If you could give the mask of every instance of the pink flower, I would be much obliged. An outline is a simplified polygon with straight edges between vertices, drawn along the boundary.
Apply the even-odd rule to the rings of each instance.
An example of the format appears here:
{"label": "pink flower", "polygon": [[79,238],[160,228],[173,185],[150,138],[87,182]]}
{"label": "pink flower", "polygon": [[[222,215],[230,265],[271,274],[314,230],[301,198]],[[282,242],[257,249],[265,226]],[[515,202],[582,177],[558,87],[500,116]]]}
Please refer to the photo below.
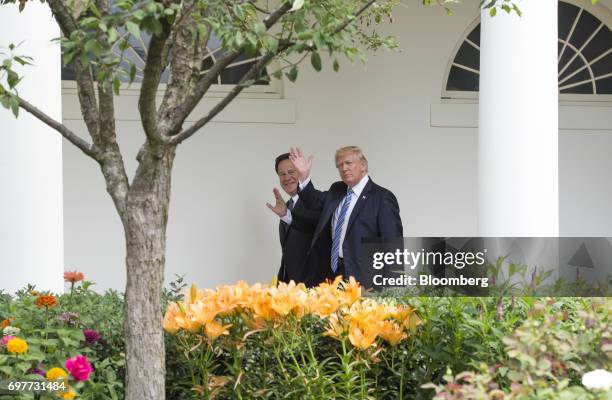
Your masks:
{"label": "pink flower", "polygon": [[3,336],[1,340],[0,341],[0,346],[5,347],[7,346],[8,341],[9,341],[15,337],[16,336],[6,335],[8,336]]}
{"label": "pink flower", "polygon": [[93,369],[86,356],[78,355],[74,357],[66,360],[65,366],[75,380],[80,381],[84,381],[88,380],[89,376],[93,370]]}

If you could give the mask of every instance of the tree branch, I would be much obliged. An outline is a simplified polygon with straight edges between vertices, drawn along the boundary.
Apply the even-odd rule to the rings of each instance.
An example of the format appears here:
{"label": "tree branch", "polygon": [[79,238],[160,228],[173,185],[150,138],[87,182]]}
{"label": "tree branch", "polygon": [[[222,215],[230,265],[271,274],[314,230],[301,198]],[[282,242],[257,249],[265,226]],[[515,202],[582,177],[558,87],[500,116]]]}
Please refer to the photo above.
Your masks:
{"label": "tree branch", "polygon": [[[168,136],[172,136],[177,135],[184,121],[193,110],[207,91],[217,80],[219,74],[237,58],[241,55],[241,50],[234,50],[226,54],[216,61],[207,73],[199,79],[196,86],[186,98],[180,102],[175,102],[172,107],[165,97],[160,110],[160,115],[165,119],[165,123],[163,133]],[[270,29],[284,15],[289,11],[292,5],[290,2],[284,2],[282,5],[268,15],[263,21],[266,29]]]}
{"label": "tree branch", "polygon": [[143,73],[143,77],[138,106],[144,131],[148,139],[153,142],[162,142],[164,138],[158,133],[157,120],[157,116],[156,97],[162,73],[166,66],[167,47],[166,43],[170,33],[170,28],[165,21],[163,23],[164,29],[161,35],[153,35],[149,47],[147,54],[147,59]]}
{"label": "tree branch", "polygon": [[[77,57],[74,62],[78,95],[82,115],[92,139],[98,130],[97,121],[98,121],[97,104],[91,67],[83,68]],[[69,37],[74,32],[79,30],[78,26],[65,2],[61,0],[48,0],[49,6],[64,36]]]}
{"label": "tree branch", "polygon": [[275,57],[277,53],[269,53],[259,59],[243,77],[237,85],[216,105],[203,117],[197,121],[190,127],[171,138],[168,144],[177,145],[194,134],[199,129],[209,122],[211,120],[220,112],[246,87],[250,86],[247,82],[256,78],[270,61]]}
{"label": "tree branch", "polygon": [[363,5],[361,9],[358,10],[358,11],[352,19],[348,19],[342,24],[334,31],[334,34],[340,33],[343,30],[352,22],[359,16],[369,8],[377,1],[375,0],[370,0],[369,2]]}
{"label": "tree branch", "polygon": [[[261,71],[276,55],[281,53],[295,43],[289,41],[281,43],[276,54],[268,53],[263,57],[247,72],[236,86],[216,105],[203,117],[198,120],[190,127],[175,135],[170,139],[169,144],[177,145],[194,134],[199,129],[209,122],[231,102],[245,87],[250,86],[245,84],[248,81],[256,78]],[[337,34],[344,30],[348,25],[375,3],[375,0],[371,0],[362,6],[356,13],[354,18],[348,19],[335,29],[333,34]],[[267,18],[266,28],[268,28],[278,21],[282,15],[290,9],[291,3],[286,3]],[[211,84],[209,84],[197,100],[198,102]],[[211,69],[215,68],[223,59],[222,57]],[[195,107],[195,103],[190,111]],[[221,70],[227,66],[226,64]]]}
{"label": "tree branch", "polygon": [[19,106],[50,127],[58,132],[71,143],[77,147],[84,153],[95,160],[98,160],[97,153],[95,147],[77,135],[64,125],[58,122],[39,109],[20,97],[17,98],[19,102]]}

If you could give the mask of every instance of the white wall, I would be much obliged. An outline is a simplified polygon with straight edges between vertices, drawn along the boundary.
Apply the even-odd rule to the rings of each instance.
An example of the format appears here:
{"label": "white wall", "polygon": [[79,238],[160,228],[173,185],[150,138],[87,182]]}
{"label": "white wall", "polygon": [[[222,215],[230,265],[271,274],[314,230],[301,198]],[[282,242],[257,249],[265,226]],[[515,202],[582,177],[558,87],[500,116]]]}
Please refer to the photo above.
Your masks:
{"label": "white wall", "polygon": [[[35,285],[41,290],[63,291],[64,250],[62,217],[62,149],[61,136],[22,109],[17,120],[10,111],[0,107],[0,189],[0,290],[14,291],[30,283]],[[29,2],[21,15],[16,4],[3,6],[0,15],[0,45],[5,54],[10,43],[23,43],[14,52],[33,57],[33,65],[24,67],[14,66],[20,75],[26,76],[18,85],[19,94],[56,120],[61,120],[60,48],[58,43],[51,43],[49,39],[60,35],[59,30],[47,6],[38,2]]]}
{"label": "white wall", "polygon": [[[331,72],[331,63],[324,61],[324,72],[316,74],[306,62],[295,85],[286,81],[284,100],[255,99],[238,102],[221,118],[224,122],[210,124],[178,149],[173,178],[173,190],[168,228],[167,279],[175,273],[187,273],[187,281],[209,287],[242,279],[249,281],[267,281],[277,272],[280,256],[277,232],[277,219],[264,205],[272,199],[271,188],[278,185],[273,166],[274,157],[296,144],[316,157],[313,173],[314,184],[324,188],[339,178],[333,164],[333,153],[337,147],[353,144],[360,145],[368,158],[372,179],[393,191],[399,199],[405,236],[468,236],[477,234],[477,170],[477,133],[475,127],[432,127],[430,113],[439,104],[446,65],[456,42],[478,13],[477,1],[455,6],[455,15],[449,18],[441,8],[428,8],[415,4],[400,10],[386,30],[398,36],[403,51],[373,55],[366,67],[342,61],[339,74]],[[101,289],[109,287],[122,289],[125,281],[123,232],[96,165],[66,144],[64,149],[66,269],[81,269]],[[561,235],[612,235],[612,191],[608,185],[611,167],[612,124],[609,131],[564,132],[560,139]],[[137,117],[137,97],[124,96],[121,101],[122,119],[117,124],[130,176],[135,169],[135,153],[144,138]],[[63,99],[65,123],[84,134],[84,125],[78,121],[78,108],[72,91],[65,91]],[[266,122],[253,118],[266,109]]]}

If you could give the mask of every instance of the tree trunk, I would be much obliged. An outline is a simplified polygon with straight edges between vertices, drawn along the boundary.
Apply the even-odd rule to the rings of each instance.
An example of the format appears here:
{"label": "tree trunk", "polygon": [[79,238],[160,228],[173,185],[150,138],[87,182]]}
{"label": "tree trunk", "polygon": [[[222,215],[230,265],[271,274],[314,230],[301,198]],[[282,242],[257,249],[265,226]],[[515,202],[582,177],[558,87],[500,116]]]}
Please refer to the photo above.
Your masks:
{"label": "tree trunk", "polygon": [[126,349],[126,376],[125,399],[130,400],[156,400],[165,398],[165,360],[164,337],[162,326],[163,313],[162,294],[164,275],[166,240],[166,230],[170,192],[170,177],[175,153],[173,148],[158,152],[145,145],[138,156],[140,163],[129,192],[123,221],[126,239],[126,254],[127,277],[124,312],[124,326]]}

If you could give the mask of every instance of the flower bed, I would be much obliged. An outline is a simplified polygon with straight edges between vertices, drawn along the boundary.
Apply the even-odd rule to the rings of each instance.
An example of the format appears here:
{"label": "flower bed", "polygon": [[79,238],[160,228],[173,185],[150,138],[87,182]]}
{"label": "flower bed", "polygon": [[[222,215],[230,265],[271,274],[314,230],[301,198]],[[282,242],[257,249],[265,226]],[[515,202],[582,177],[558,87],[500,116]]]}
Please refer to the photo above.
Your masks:
{"label": "flower bed", "polygon": [[222,286],[214,290],[199,290],[193,285],[185,300],[169,304],[163,325],[171,335],[170,350],[178,355],[177,366],[184,376],[173,381],[173,398],[188,398],[189,391],[205,398],[275,398],[348,399],[361,398],[384,399],[473,399],[608,399],[612,391],[593,390],[581,385],[581,377],[589,371],[599,368],[610,369],[612,346],[609,313],[611,299],[547,298],[363,298],[360,287],[353,280],[346,284],[336,280],[309,291],[300,285],[282,283],[277,286],[248,285],[242,282],[233,286]]}
{"label": "flower bed", "polygon": [[1,295],[0,300],[0,381],[25,382],[30,381],[35,382],[30,387],[39,388],[37,396],[13,384],[13,393],[3,394],[0,390],[0,399],[59,399],[121,399],[123,395],[122,387],[124,358],[121,352],[123,345],[121,337],[121,297],[115,291],[100,295],[89,290],[91,283],[83,281],[83,274],[76,273],[65,273],[65,280],[71,284],[70,292],[60,296],[39,292],[32,287],[19,291],[15,296]]}
{"label": "flower bed", "polygon": [[[612,353],[610,315],[612,298],[447,298],[409,297],[365,294],[353,280],[345,284],[335,281],[310,291],[300,285],[249,285],[242,283],[204,291],[194,286],[186,292],[180,278],[166,290],[166,397],[173,400],[202,398],[231,399],[276,398],[349,399],[468,399],[608,399],[612,394],[609,387]],[[101,399],[123,399],[124,367],[122,328],[123,297],[117,292],[97,293],[77,274],[68,275],[71,291],[60,296],[38,292],[30,286],[13,296],[0,294],[0,381],[26,379],[44,382],[65,382],[69,387],[58,394],[64,398]],[[26,393],[19,397],[0,394],[0,399],[34,398]],[[39,397],[43,399],[62,398],[55,394]]]}

